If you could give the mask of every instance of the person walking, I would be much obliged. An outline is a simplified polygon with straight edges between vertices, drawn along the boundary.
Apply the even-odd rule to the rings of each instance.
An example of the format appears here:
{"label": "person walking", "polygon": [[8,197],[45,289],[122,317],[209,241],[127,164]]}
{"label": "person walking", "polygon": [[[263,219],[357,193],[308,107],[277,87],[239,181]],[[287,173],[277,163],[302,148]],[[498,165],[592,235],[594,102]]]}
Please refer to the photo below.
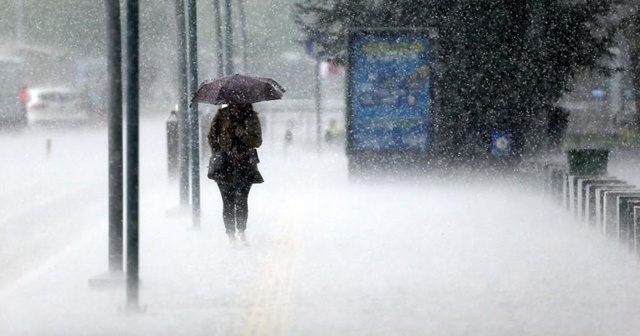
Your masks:
{"label": "person walking", "polygon": [[262,131],[257,112],[253,110],[252,104],[231,104],[219,109],[213,119],[207,136],[209,145],[213,153],[226,152],[228,159],[228,163],[222,175],[214,179],[220,191],[223,204],[223,221],[230,244],[234,244],[237,238],[246,243],[245,231],[247,227],[248,211],[248,197],[252,184],[263,183],[264,179],[258,169],[259,160],[256,148],[260,147],[262,143]]}

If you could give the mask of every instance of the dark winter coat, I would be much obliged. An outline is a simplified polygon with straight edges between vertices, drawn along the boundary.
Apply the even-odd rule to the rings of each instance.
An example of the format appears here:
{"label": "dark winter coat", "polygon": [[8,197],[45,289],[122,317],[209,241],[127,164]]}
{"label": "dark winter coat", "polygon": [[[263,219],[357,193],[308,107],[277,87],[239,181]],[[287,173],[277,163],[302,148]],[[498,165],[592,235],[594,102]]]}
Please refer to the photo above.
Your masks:
{"label": "dark winter coat", "polygon": [[218,110],[212,121],[208,135],[208,142],[213,153],[221,151],[226,152],[229,158],[229,165],[222,177],[215,182],[222,183],[235,184],[244,180],[251,183],[260,183],[264,182],[263,178],[258,169],[259,160],[256,148],[260,147],[262,143],[262,132],[260,123],[257,112],[252,109],[241,109],[233,105]]}

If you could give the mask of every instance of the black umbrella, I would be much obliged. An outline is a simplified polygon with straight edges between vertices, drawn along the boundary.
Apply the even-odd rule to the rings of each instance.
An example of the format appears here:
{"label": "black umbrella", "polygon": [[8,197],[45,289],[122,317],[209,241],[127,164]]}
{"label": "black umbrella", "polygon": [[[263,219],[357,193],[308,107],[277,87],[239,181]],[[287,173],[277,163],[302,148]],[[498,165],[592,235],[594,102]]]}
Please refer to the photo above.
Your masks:
{"label": "black umbrella", "polygon": [[199,102],[217,105],[226,104],[254,103],[264,101],[281,99],[285,91],[281,85],[271,78],[258,77],[235,74],[235,75],[206,80],[201,84],[192,99],[192,102]]}

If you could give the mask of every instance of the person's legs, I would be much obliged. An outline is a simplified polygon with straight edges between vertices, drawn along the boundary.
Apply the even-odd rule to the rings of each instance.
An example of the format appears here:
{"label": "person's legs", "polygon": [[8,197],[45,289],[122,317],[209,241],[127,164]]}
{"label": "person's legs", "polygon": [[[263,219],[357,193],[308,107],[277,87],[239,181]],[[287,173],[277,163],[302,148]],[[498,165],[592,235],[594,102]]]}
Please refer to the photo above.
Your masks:
{"label": "person's legs", "polygon": [[242,184],[236,188],[235,192],[236,218],[236,225],[239,232],[243,232],[246,230],[248,215],[248,197],[252,184],[248,182]]}
{"label": "person's legs", "polygon": [[225,227],[226,233],[229,235],[234,235],[236,230],[235,217],[235,209],[236,207],[235,202],[235,198],[236,190],[231,186],[227,184],[223,183],[218,183],[218,185],[222,199],[223,205],[223,220]]}

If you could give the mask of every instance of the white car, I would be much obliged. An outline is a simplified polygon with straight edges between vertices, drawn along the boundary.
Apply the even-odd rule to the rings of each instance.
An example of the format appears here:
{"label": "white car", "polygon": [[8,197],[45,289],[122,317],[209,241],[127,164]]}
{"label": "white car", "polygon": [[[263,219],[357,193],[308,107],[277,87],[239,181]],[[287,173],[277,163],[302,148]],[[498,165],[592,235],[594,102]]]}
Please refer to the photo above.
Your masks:
{"label": "white car", "polygon": [[26,105],[28,122],[31,124],[44,123],[64,123],[85,122],[89,120],[89,115],[87,110],[84,106],[79,92],[69,88],[63,87],[51,87],[49,88],[29,88],[28,95],[28,101]]}

